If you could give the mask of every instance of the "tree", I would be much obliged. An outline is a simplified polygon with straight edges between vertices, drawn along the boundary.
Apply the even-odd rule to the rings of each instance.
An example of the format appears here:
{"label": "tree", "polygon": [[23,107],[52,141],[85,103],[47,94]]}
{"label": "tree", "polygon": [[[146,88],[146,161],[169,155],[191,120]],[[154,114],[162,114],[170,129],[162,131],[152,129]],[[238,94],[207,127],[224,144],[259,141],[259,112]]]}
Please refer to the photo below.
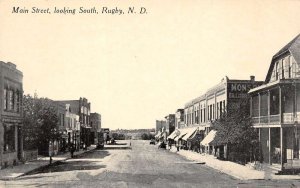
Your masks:
{"label": "tree", "polygon": [[251,122],[249,102],[248,98],[241,101],[232,103],[228,103],[227,111],[222,114],[220,118],[213,123],[213,129],[217,131],[216,136],[214,143],[216,145],[228,145],[228,152],[227,152],[229,160],[236,161],[244,163],[252,159],[256,159],[258,155],[258,135],[256,131],[253,127]]}
{"label": "tree", "polygon": [[33,97],[29,95],[25,95],[23,98],[23,112],[24,124],[23,129],[24,149],[38,149],[40,154],[46,154],[49,148],[49,143],[59,139],[61,136],[58,131],[57,127],[58,123],[57,111],[53,101],[46,98],[38,98],[37,96]]}

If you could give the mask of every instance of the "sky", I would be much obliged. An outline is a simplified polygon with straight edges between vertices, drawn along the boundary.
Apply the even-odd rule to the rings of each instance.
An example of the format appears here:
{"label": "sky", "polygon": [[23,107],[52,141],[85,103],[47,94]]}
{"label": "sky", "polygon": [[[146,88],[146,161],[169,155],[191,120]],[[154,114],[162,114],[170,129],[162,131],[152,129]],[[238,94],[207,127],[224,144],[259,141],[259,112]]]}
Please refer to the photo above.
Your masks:
{"label": "sky", "polygon": [[[167,115],[173,113],[179,108],[183,108],[184,104],[206,92],[209,88],[217,84],[226,76],[232,79],[249,79],[251,75],[255,75],[257,80],[264,80],[270,64],[272,56],[291,40],[300,33],[300,1],[295,0],[285,1],[272,1],[206,0],[197,1],[187,0],[183,1],[175,0],[158,1],[132,0],[72,0],[0,0],[0,61],[16,63],[18,69],[22,71],[24,76],[23,81],[24,93],[33,95],[36,90],[38,96],[57,100],[87,98],[91,103],[91,111],[100,113],[102,117],[102,127],[125,129],[150,128],[155,128],[155,120],[162,120]],[[54,7],[77,8],[81,7],[102,9],[102,7],[127,9],[133,6],[137,9],[144,6],[147,10],[147,14],[125,14],[121,15],[99,14],[17,14],[11,12],[14,6],[25,7],[29,9],[33,7],[48,8],[53,11]]]}

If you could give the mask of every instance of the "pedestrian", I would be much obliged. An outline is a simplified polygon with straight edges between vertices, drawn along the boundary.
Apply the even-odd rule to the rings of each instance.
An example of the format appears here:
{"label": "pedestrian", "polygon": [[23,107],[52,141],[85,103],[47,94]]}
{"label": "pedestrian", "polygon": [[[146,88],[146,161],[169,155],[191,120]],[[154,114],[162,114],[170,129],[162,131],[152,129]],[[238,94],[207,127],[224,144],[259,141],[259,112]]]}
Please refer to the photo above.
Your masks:
{"label": "pedestrian", "polygon": [[179,150],[179,145],[177,143],[177,153]]}
{"label": "pedestrian", "polygon": [[74,154],[75,148],[73,144],[71,144],[70,148],[71,158],[75,157],[74,156]]}

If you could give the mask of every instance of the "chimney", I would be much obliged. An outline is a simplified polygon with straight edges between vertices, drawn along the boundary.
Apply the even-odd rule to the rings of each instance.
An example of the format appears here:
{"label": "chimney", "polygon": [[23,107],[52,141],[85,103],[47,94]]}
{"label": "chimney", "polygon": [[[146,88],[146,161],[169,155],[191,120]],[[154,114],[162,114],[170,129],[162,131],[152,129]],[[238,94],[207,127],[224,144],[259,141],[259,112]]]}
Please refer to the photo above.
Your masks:
{"label": "chimney", "polygon": [[251,75],[250,77],[250,81],[254,82],[255,80],[255,76]]}

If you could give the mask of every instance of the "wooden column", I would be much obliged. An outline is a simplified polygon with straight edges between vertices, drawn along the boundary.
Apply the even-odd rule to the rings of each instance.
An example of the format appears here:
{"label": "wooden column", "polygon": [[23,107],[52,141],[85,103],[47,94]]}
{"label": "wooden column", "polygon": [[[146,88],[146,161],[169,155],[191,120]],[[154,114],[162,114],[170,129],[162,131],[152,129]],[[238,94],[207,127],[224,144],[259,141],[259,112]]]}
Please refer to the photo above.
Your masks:
{"label": "wooden column", "polygon": [[282,121],[282,91],[280,85],[278,89],[279,89],[279,122],[281,125]]}
{"label": "wooden column", "polygon": [[258,161],[262,163],[263,162],[262,157],[263,159],[262,155],[263,156],[262,152],[261,139],[261,128],[258,128],[259,133],[258,131],[259,140],[259,144],[258,142],[259,146],[259,160],[261,161]]}
{"label": "wooden column", "polygon": [[269,164],[272,165],[272,159],[271,156],[272,158],[271,153],[271,128],[269,128]]}
{"label": "wooden column", "polygon": [[284,151],[282,151],[286,148],[283,147],[284,142],[283,144],[283,129],[284,128],[280,127],[280,148],[281,162],[281,170],[284,170]]}
{"label": "wooden column", "polygon": [[258,103],[259,101],[258,105],[259,119],[259,123],[260,125],[260,120],[261,116],[260,118],[261,114],[260,112],[261,104],[261,97],[259,92],[258,95]]}

